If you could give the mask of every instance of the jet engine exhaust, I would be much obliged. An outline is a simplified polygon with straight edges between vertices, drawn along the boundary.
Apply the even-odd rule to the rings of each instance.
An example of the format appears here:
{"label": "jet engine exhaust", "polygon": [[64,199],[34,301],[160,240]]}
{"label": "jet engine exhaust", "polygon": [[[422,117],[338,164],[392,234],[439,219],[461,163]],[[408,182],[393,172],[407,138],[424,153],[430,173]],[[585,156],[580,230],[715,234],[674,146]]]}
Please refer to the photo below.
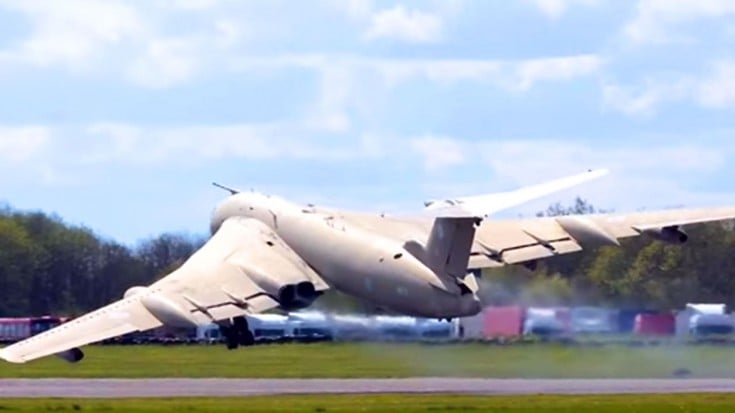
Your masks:
{"label": "jet engine exhaust", "polygon": [[317,291],[313,283],[308,281],[304,281],[296,284],[291,284],[281,287],[278,293],[278,300],[282,309],[289,311],[297,310],[305,308],[311,305],[323,292]]}
{"label": "jet engine exhaust", "polygon": [[667,227],[653,229],[649,229],[644,231],[645,234],[659,241],[672,244],[685,244],[688,240],[688,235],[677,226],[671,226]]}
{"label": "jet engine exhaust", "polygon": [[57,356],[70,363],[76,363],[80,361],[84,358],[84,353],[78,348],[73,348],[56,354]]}

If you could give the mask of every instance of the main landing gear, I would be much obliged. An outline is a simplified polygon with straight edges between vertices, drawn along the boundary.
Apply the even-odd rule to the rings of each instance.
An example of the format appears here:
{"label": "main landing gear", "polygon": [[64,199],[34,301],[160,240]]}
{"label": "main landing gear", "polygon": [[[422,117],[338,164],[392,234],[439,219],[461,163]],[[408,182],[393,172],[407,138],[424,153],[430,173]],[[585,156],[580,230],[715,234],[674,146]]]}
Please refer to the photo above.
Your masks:
{"label": "main landing gear", "polygon": [[252,333],[249,329],[247,319],[243,316],[233,318],[227,325],[220,325],[220,328],[222,335],[225,339],[226,345],[228,350],[232,350],[236,349],[240,346],[249,346],[253,345],[255,341]]}

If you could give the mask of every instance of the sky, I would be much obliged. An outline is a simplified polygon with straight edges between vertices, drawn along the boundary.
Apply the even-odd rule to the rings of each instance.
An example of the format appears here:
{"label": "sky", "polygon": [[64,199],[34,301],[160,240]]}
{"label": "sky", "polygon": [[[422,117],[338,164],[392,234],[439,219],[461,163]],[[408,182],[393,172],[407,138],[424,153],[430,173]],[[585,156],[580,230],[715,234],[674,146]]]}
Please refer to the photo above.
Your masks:
{"label": "sky", "polygon": [[88,226],[103,236],[129,244],[165,232],[206,233],[212,208],[227,194],[211,186],[212,182],[279,195],[298,202],[391,213],[419,211],[424,200],[502,191],[600,167],[611,169],[610,176],[576,190],[514,209],[513,216],[530,214],[557,200],[567,204],[578,194],[598,207],[617,211],[735,204],[735,2],[728,0],[432,0],[410,1],[332,0],[206,0],[94,1],[0,0],[0,200],[15,208],[53,212],[71,224]]}

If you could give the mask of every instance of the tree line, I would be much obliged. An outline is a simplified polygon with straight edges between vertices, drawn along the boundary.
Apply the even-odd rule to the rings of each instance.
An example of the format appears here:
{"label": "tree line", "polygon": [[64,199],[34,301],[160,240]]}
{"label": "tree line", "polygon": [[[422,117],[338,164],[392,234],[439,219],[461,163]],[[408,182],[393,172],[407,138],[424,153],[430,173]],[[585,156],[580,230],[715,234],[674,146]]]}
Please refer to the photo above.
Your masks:
{"label": "tree line", "polygon": [[[686,302],[715,302],[735,304],[735,234],[731,223],[714,223],[689,228],[690,240],[685,246],[670,245],[640,237],[623,240],[622,247],[604,247],[543,260],[534,272],[520,266],[485,271],[481,280],[481,298],[488,304],[563,305],[603,304],[624,307],[659,309],[681,308]],[[0,211],[0,317],[31,316],[54,314],[75,316],[119,299],[127,288],[136,285],[147,285],[178,267],[207,240],[205,236],[165,233],[130,246],[98,236],[91,228],[65,223],[60,217],[36,211],[19,211],[6,207]],[[369,305],[331,291],[314,304],[318,308],[339,311],[378,311]],[[537,215],[548,216],[598,212],[593,206],[578,198],[571,206],[553,205]]]}
{"label": "tree line", "polygon": [[77,315],[119,299],[127,288],[136,285],[146,285],[175,268],[204,243],[204,237],[168,233],[143,241],[132,247],[98,236],[89,228],[67,224],[60,217],[39,212],[17,211],[7,207],[0,211],[0,317],[35,316],[50,314]]}

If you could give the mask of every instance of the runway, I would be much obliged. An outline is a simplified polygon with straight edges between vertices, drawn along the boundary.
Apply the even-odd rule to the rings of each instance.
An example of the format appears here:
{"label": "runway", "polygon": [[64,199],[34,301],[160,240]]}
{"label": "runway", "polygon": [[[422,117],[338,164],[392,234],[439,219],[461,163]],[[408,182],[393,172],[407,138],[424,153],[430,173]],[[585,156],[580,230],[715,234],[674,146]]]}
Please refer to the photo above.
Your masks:
{"label": "runway", "polygon": [[443,393],[497,395],[550,394],[623,394],[704,392],[709,393],[735,392],[735,379],[493,379],[471,378],[406,378],[402,379],[0,379],[0,398],[32,398],[45,397],[80,398],[187,397],[210,397],[303,394],[407,393]]}

